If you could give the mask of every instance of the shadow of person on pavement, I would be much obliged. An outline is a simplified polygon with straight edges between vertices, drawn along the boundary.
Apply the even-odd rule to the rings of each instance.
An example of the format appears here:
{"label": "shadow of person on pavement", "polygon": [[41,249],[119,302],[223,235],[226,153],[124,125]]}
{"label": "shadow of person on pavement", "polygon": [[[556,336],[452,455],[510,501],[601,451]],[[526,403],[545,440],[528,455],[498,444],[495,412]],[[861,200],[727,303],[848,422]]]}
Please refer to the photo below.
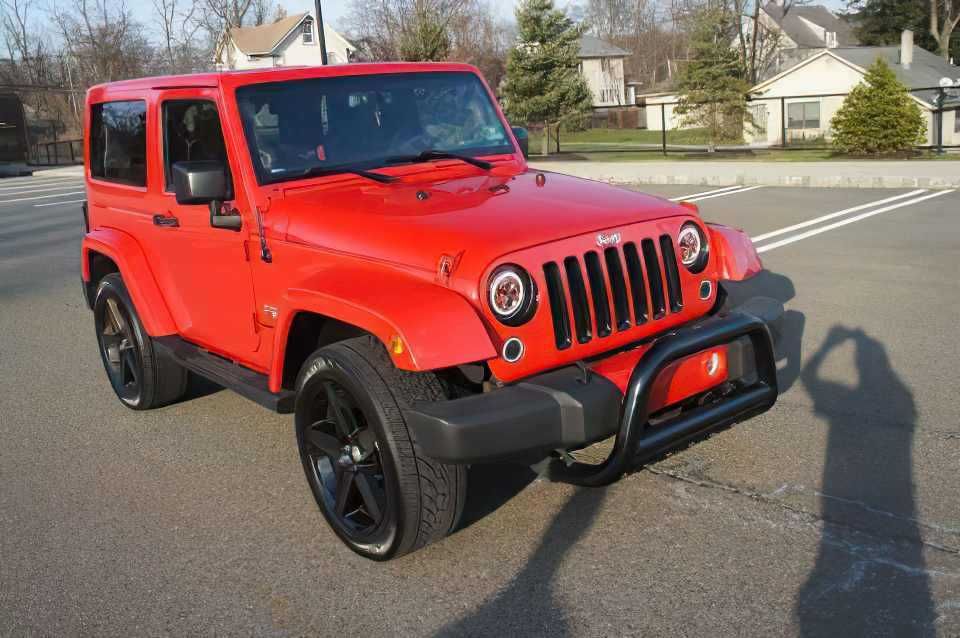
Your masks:
{"label": "shadow of person on pavement", "polygon": [[486,635],[515,636],[546,635],[564,636],[569,634],[562,603],[554,598],[553,584],[558,571],[568,553],[591,527],[604,502],[605,490],[596,488],[577,488],[554,518],[543,535],[537,548],[521,569],[505,587],[468,616],[445,627],[438,632],[437,636],[482,636]]}
{"label": "shadow of person on pavement", "polygon": [[[912,444],[917,414],[912,393],[892,368],[883,345],[860,330],[838,326],[833,326],[821,348],[805,365],[800,378],[813,401],[816,414],[826,419],[829,427],[820,493],[823,528],[816,562],[794,605],[802,635],[934,635],[935,612],[918,529],[912,474]],[[853,385],[824,378],[824,363],[831,353],[851,343],[858,377]],[[854,529],[880,530],[886,540],[867,537]]]}

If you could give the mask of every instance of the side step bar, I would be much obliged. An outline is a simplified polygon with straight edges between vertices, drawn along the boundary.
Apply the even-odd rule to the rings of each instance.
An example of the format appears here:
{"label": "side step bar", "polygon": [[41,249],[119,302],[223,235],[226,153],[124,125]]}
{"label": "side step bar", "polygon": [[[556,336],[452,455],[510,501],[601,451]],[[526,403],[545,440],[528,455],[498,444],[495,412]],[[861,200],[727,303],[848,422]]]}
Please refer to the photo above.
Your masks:
{"label": "side step bar", "polygon": [[165,336],[152,339],[155,346],[162,354],[170,357],[192,372],[239,394],[273,411],[284,414],[292,413],[294,409],[295,395],[293,391],[283,390],[279,393],[273,393],[268,388],[268,379],[266,375],[261,374],[209,352],[176,336]]}

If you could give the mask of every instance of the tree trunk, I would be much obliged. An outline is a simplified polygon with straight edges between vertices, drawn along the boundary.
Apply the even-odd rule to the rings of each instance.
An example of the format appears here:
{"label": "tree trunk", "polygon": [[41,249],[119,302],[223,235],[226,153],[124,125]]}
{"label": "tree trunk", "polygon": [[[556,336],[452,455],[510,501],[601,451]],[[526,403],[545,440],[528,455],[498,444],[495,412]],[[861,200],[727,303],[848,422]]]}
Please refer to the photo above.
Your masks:
{"label": "tree trunk", "polygon": [[549,135],[550,127],[549,122],[544,122],[542,144],[542,153],[544,156],[549,155],[550,151],[549,144]]}

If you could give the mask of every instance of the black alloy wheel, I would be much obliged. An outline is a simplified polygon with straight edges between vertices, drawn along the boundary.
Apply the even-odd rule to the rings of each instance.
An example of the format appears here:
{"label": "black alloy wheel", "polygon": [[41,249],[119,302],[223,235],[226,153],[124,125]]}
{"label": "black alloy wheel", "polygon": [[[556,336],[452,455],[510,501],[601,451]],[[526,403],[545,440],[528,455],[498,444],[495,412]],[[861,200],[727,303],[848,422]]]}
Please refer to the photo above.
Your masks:
{"label": "black alloy wheel", "polygon": [[142,371],[142,356],[137,345],[137,341],[132,329],[130,318],[115,298],[109,296],[103,308],[102,316],[98,322],[98,333],[100,345],[109,379],[118,397],[126,403],[137,403],[141,395]]}
{"label": "black alloy wheel", "polygon": [[315,492],[319,496],[326,513],[340,529],[358,543],[369,542],[384,522],[387,503],[385,479],[376,435],[367,422],[356,401],[345,388],[332,379],[323,379],[321,386],[323,391],[315,396],[310,425],[303,430],[304,456]]}
{"label": "black alloy wheel", "polygon": [[180,399],[186,391],[188,379],[187,371],[176,362],[156,351],[152,340],[143,325],[119,273],[109,273],[98,283],[93,305],[94,323],[101,357],[111,386],[122,403],[131,409],[144,410],[165,406]]}

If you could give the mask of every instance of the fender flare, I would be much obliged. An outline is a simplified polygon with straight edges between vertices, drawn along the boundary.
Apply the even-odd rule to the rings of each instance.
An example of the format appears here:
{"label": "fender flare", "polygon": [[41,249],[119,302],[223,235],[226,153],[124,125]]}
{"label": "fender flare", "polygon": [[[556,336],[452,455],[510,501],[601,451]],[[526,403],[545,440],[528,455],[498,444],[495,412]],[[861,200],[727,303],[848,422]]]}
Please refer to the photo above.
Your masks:
{"label": "fender flare", "polygon": [[110,228],[102,228],[91,231],[84,236],[82,243],[81,275],[84,282],[90,283],[90,253],[99,253],[111,259],[117,266],[146,331],[152,337],[169,335],[177,333],[176,326],[167,307],[142,248],[132,236],[122,231]]}
{"label": "fender flare", "polygon": [[[279,307],[270,375],[270,390],[277,392],[282,382],[287,340],[294,317],[301,312],[316,313],[357,327],[374,335],[385,345],[395,365],[401,369],[415,371],[434,370],[488,359],[498,356],[485,325],[468,300],[455,291],[396,269],[370,263],[362,265],[336,266],[314,273],[287,290]],[[398,339],[401,347],[393,348]]]}
{"label": "fender flare", "polygon": [[718,278],[736,281],[748,279],[763,270],[763,264],[750,237],[742,230],[720,224],[706,223],[710,236],[710,249],[716,256],[717,262]]}

